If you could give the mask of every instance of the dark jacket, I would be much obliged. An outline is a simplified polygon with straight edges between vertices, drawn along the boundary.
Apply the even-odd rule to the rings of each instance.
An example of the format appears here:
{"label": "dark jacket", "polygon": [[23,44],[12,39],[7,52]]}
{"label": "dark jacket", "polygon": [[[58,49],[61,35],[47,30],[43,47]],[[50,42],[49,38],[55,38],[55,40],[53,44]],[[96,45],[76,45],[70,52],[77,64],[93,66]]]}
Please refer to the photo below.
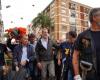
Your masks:
{"label": "dark jacket", "polygon": [[[96,71],[97,72],[96,68],[97,70],[96,65],[95,53],[96,55],[95,50],[94,46],[95,47],[94,45],[93,38],[92,38],[90,29],[89,29],[85,31],[80,34],[79,35],[75,43],[74,48],[80,52],[79,59],[79,63],[81,61],[85,61],[93,64],[92,69],[86,73],[88,74],[84,76],[86,76],[86,80],[99,80],[95,78],[97,78],[97,77],[96,73],[97,75]],[[82,72],[82,68],[80,66],[80,74]]]}
{"label": "dark jacket", "polygon": [[5,44],[0,43],[0,66],[3,66],[5,63],[4,54],[7,53],[7,48]]}
{"label": "dark jacket", "polygon": [[38,61],[48,61],[53,60],[53,47],[54,45],[51,39],[48,39],[47,49],[43,47],[45,46],[42,45],[41,39],[42,38],[40,38],[37,43],[36,48],[36,52],[38,59]]}
{"label": "dark jacket", "polygon": [[[22,45],[21,44],[17,45],[14,49],[13,58],[14,56],[14,63],[16,66],[20,65],[21,60],[22,56]],[[29,67],[33,68],[31,67],[33,67],[32,64],[33,66],[33,61],[36,59],[36,55],[33,49],[33,46],[31,45],[27,45],[27,57],[29,60],[28,65],[31,65]]]}

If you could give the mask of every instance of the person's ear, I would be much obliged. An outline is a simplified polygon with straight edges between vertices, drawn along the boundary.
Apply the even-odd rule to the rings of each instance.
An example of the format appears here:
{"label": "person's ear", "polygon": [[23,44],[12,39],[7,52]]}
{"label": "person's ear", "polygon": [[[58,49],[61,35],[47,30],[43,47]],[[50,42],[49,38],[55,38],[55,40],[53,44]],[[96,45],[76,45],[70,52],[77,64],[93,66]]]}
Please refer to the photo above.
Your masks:
{"label": "person's ear", "polygon": [[93,16],[93,21],[96,21],[96,16]]}

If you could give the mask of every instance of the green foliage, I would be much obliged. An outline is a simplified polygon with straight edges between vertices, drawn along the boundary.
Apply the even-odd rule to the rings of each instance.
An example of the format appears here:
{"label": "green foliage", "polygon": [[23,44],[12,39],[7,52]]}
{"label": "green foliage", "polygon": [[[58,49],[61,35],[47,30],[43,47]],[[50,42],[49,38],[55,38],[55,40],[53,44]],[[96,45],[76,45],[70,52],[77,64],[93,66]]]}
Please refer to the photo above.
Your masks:
{"label": "green foliage", "polygon": [[51,21],[50,17],[42,13],[39,13],[37,17],[32,21],[33,25],[32,27],[34,28],[38,27],[43,28],[45,27],[50,28],[52,24]]}

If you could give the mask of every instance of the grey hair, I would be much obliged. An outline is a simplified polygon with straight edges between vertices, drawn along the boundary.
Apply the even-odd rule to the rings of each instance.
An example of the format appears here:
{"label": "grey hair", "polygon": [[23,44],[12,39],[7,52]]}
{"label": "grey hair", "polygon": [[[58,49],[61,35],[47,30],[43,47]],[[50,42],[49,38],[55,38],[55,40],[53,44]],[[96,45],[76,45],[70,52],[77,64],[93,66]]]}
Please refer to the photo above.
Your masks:
{"label": "grey hair", "polygon": [[93,16],[95,16],[95,15],[99,10],[100,12],[100,8],[92,8],[89,13],[89,20],[91,24],[93,21]]}

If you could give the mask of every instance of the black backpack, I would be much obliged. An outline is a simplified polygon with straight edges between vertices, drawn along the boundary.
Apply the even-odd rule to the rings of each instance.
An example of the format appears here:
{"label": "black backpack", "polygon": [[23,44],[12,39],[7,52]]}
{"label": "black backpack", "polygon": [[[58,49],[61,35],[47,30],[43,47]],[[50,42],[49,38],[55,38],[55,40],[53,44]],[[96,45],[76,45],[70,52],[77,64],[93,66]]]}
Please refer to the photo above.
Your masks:
{"label": "black backpack", "polygon": [[[97,69],[96,56],[96,51],[94,46],[94,42],[91,35],[91,31],[92,30],[88,29],[81,34],[82,35],[80,39],[80,53],[79,57],[80,55],[79,59],[79,63],[84,66],[87,67],[93,66],[92,67],[91,69],[93,69],[89,71],[89,72],[93,70],[95,71],[92,73],[96,75],[97,73]],[[82,71],[82,69],[79,70],[81,71],[80,74]],[[94,79],[97,80],[99,79]],[[80,67],[81,67],[81,66],[80,65]],[[87,74],[88,74],[88,73],[87,72]],[[91,74],[91,73],[90,72],[90,74]],[[96,76],[96,78],[97,78],[97,77]]]}

